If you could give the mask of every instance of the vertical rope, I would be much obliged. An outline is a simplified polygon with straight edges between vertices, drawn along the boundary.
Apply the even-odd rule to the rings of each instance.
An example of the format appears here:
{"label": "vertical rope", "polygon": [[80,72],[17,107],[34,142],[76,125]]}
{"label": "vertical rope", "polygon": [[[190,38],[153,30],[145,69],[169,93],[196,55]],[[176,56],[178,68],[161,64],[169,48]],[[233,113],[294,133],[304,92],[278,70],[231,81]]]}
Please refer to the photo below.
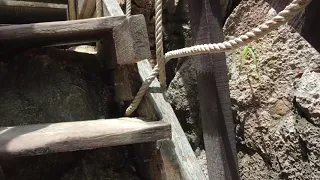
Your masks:
{"label": "vertical rope", "polygon": [[71,20],[75,20],[77,19],[76,4],[75,0],[68,0],[68,9],[69,19]]}
{"label": "vertical rope", "polygon": [[155,18],[155,28],[156,46],[156,58],[159,69],[159,80],[162,87],[166,87],[166,79],[165,64],[163,48],[163,35],[162,16],[162,0],[156,0],[155,3],[155,13],[156,11]]}
{"label": "vertical rope", "polygon": [[96,0],[96,17],[102,17],[103,15],[102,0]]}
{"label": "vertical rope", "polygon": [[131,0],[126,0],[126,15],[127,17],[131,16]]}

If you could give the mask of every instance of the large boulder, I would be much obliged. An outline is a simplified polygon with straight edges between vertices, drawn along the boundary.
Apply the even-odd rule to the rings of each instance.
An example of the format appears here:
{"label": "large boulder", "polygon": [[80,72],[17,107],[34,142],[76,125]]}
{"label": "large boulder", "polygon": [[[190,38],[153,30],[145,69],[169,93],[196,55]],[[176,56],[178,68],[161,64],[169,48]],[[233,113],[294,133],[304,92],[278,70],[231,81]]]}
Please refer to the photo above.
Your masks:
{"label": "large boulder", "polygon": [[320,126],[320,73],[318,72],[310,72],[310,70],[307,70],[302,76],[300,79],[295,82],[295,86],[294,96],[297,106],[297,107],[303,115],[304,116],[313,124],[317,126]]}
{"label": "large boulder", "polygon": [[[315,164],[315,157],[318,153],[315,142],[319,141],[319,136],[312,137],[311,134],[317,134],[319,130],[316,125],[319,106],[316,93],[319,92],[316,87],[320,77],[314,74],[307,79],[303,77],[294,85],[297,80],[297,73],[310,69],[314,69],[320,66],[320,55],[299,33],[303,29],[304,17],[301,13],[293,20],[252,43],[248,45],[253,48],[258,62],[258,70],[254,64],[251,56],[242,57],[243,47],[229,54],[227,59],[230,75],[230,90],[233,109],[235,113],[236,130],[240,171],[242,179],[278,179],[317,179],[320,171],[320,167]],[[274,16],[287,5],[289,1],[268,0],[268,1],[249,0],[241,2],[231,15],[225,24],[224,31],[227,36],[237,36],[242,34]],[[304,113],[299,113],[300,108]],[[301,128],[306,126],[313,128]],[[243,66],[240,61],[244,61]]]}

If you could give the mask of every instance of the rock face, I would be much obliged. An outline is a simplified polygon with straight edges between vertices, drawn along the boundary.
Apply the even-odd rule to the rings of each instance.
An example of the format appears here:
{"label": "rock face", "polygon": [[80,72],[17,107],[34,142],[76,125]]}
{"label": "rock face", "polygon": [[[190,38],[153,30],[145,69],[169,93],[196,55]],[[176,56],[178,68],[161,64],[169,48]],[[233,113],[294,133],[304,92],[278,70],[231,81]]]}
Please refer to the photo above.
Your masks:
{"label": "rock face", "polygon": [[[107,86],[108,80],[105,76],[101,76],[101,70],[100,65],[97,59],[94,55],[54,49],[52,48],[41,48],[12,53],[8,52],[1,54],[0,67],[0,126],[13,126],[29,124],[49,123],[69,121],[90,120],[105,118],[118,117],[117,113],[117,109],[112,109],[114,106],[112,98],[114,96],[112,92],[112,87]],[[25,180],[33,179],[35,180],[50,179],[54,180],[58,179],[69,180],[89,180],[93,179],[100,180],[104,179],[121,180],[137,179],[133,170],[130,166],[131,163],[128,157],[128,150],[124,147],[114,147],[88,151],[82,151],[50,154],[46,155],[29,157],[1,157],[0,162],[0,179],[14,180],[18,179]]]}
{"label": "rock face", "polygon": [[193,149],[197,149],[202,143],[202,135],[201,126],[200,111],[198,101],[198,97],[196,79],[195,80],[196,74],[196,70],[192,66],[191,59],[188,59],[181,67],[176,74],[174,78],[171,82],[168,88],[167,93],[167,97],[171,105],[174,109],[176,114],[179,119],[182,126],[186,134]]}
{"label": "rock face", "polygon": [[[251,56],[242,57],[242,48],[228,54],[227,62],[229,70],[231,98],[235,124],[240,173],[242,179],[320,179],[319,152],[319,116],[319,101],[320,73],[307,71],[320,68],[320,55],[299,33],[304,31],[305,24],[304,15],[300,14],[287,24],[281,27],[249,45],[253,48],[258,62],[257,69]],[[193,68],[188,59],[177,71],[176,75],[170,84],[167,94],[168,98],[185,130],[201,162],[205,166],[203,152],[196,148],[201,137],[201,132],[195,75]],[[226,36],[237,36],[248,31],[272,17],[286,6],[291,0],[269,0],[265,1],[253,0],[247,0],[241,2],[229,17],[225,25],[224,30]],[[304,73],[301,78],[296,75],[300,72]],[[199,138],[192,138],[198,135]]]}
{"label": "rock face", "polygon": [[320,73],[307,71],[303,74],[301,78],[295,82],[295,86],[294,97],[298,107],[306,118],[313,124],[319,127],[320,125]]}
{"label": "rock face", "polygon": [[[249,45],[254,49],[258,64],[258,70],[255,66],[251,56],[242,57],[242,47],[232,53],[228,54],[228,63],[230,75],[230,85],[231,97],[235,114],[239,164],[242,179],[319,179],[320,175],[319,158],[319,152],[316,143],[320,141],[318,134],[319,110],[319,86],[320,76],[316,72],[303,74],[301,78],[296,77],[296,73],[320,67],[320,55],[299,33],[303,27],[304,17],[299,15],[292,21]],[[285,6],[289,1],[270,0],[266,1],[248,0],[240,3],[226,22],[224,29],[225,34],[229,36],[237,36],[253,28],[273,16]],[[244,61],[242,66],[240,61]]]}

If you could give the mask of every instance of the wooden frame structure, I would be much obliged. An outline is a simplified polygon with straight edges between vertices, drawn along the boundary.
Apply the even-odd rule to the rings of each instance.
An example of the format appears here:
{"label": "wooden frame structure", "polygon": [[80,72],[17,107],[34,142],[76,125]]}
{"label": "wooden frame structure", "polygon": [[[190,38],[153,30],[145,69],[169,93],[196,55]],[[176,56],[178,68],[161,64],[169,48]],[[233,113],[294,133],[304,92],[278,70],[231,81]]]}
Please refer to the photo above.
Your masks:
{"label": "wooden frame structure", "polygon": [[[192,149],[176,116],[171,106],[164,98],[159,83],[155,79],[137,111],[138,116],[145,117],[150,121],[143,119],[122,118],[110,120],[100,120],[21,126],[0,128],[0,155],[33,155],[57,152],[81,150],[110,146],[129,144],[135,144],[136,149],[142,149],[141,154],[149,154],[154,161],[143,161],[147,163],[141,165],[148,169],[148,176],[154,179],[171,180],[204,180],[205,177]],[[0,48],[15,48],[18,42],[19,47],[34,47],[78,44],[97,41],[98,50],[97,57],[105,69],[111,72],[115,80],[116,100],[120,102],[130,102],[138,90],[133,87],[130,72],[138,72],[140,80],[144,81],[153,70],[147,59],[151,56],[145,21],[143,15],[136,15],[126,18],[116,0],[103,0],[103,13],[105,17],[67,21],[51,22],[18,25],[0,26]]]}
{"label": "wooden frame structure", "polygon": [[47,3],[38,2],[18,1],[4,0],[0,0],[0,24],[12,24],[27,23],[44,22],[59,21],[63,21],[68,19],[68,12],[67,10],[68,6],[63,4]]}

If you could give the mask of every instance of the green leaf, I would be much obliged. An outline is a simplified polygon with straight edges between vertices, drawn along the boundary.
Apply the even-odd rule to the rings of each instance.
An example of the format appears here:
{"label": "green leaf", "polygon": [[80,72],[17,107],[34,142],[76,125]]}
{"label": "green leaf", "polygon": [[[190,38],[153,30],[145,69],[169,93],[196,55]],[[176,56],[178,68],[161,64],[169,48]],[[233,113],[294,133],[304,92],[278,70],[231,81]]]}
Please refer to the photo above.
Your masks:
{"label": "green leaf", "polygon": [[260,77],[259,70],[258,69],[257,58],[254,51],[250,46],[248,49],[248,50],[251,56],[252,56],[256,71],[259,77]]}
{"label": "green leaf", "polygon": [[242,68],[243,64],[243,59],[247,56],[248,52],[249,46],[247,46],[243,49],[242,53],[241,60],[240,68]]}

